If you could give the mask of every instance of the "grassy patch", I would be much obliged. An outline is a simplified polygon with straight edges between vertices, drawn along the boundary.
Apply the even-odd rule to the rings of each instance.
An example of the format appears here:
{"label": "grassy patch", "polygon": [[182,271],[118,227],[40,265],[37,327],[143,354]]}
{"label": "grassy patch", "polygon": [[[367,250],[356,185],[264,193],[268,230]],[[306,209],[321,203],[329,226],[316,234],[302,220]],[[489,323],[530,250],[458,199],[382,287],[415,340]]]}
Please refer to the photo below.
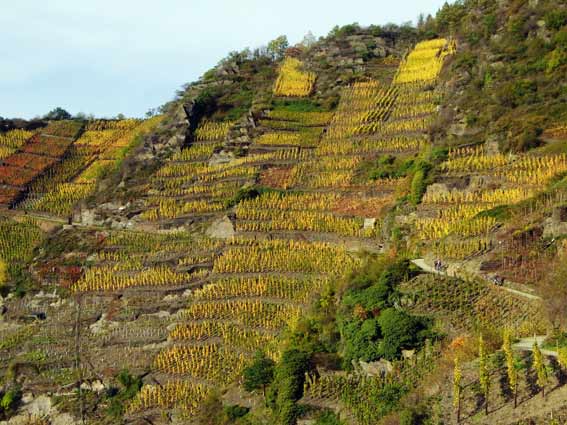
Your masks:
{"label": "grassy patch", "polygon": [[494,218],[499,221],[503,221],[507,220],[511,218],[511,208],[507,205],[501,205],[485,211],[480,212],[476,217],[478,218],[485,217],[490,217]]}
{"label": "grassy patch", "polygon": [[309,99],[293,100],[278,100],[280,99],[272,101],[273,109],[286,111],[293,112],[322,112],[327,111],[321,105]]}

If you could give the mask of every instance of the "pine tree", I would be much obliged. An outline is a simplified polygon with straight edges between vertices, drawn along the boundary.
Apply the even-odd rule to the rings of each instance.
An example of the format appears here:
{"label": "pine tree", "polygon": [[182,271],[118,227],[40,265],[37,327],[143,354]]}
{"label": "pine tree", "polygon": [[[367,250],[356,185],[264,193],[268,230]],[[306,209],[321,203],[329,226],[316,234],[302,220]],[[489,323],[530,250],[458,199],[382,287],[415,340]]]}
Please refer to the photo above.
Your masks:
{"label": "pine tree", "polygon": [[457,355],[454,360],[454,365],[453,388],[453,404],[457,412],[457,422],[460,422],[460,412],[461,390],[461,386],[462,374],[459,359]]}
{"label": "pine tree", "polygon": [[488,415],[488,401],[490,386],[490,379],[488,367],[488,356],[484,345],[484,341],[482,335],[481,335],[479,339],[479,378],[480,382],[481,390],[485,398],[485,414]]}
{"label": "pine tree", "polygon": [[537,374],[537,385],[541,388],[542,392],[542,396],[545,397],[545,385],[547,384],[548,378],[547,369],[544,363],[543,356],[539,347],[536,340],[533,346],[534,366],[536,370]]}
{"label": "pine tree", "polygon": [[503,343],[502,348],[505,353],[508,379],[510,389],[514,396],[514,408],[518,407],[517,406],[517,370],[515,366],[515,359],[512,350],[511,335],[509,330],[505,330],[503,338]]}

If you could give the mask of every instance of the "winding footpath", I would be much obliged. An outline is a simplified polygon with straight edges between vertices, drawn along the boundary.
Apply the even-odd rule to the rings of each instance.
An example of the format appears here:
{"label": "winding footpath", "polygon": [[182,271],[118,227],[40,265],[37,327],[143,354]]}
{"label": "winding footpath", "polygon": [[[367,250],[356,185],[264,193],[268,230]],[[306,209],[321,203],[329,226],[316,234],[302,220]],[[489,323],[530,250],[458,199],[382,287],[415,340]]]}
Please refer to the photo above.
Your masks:
{"label": "winding footpath", "polygon": [[[445,271],[441,271],[435,270],[435,268],[427,264],[424,259],[416,259],[411,262],[422,270],[428,273],[436,274],[446,276],[451,276],[458,277],[458,272],[451,275]],[[497,287],[506,291],[525,298],[532,300],[541,300],[541,297],[525,292],[521,291],[505,286],[499,286]],[[487,281],[483,276],[477,276],[486,281]]]}
{"label": "winding footpath", "polygon": [[[534,336],[532,337],[521,338],[511,346],[516,350],[521,351],[533,351],[533,346],[535,342],[541,347],[544,341],[548,337],[545,335]],[[427,264],[424,259],[417,259],[410,261],[415,265],[425,272],[438,275],[449,276],[449,274],[445,271],[439,271]],[[541,300],[541,297],[504,286],[500,286],[499,288],[531,300]],[[558,356],[556,351],[541,349],[542,355],[556,357]],[[481,277],[485,281],[487,280]],[[456,274],[452,276],[458,275]]]}
{"label": "winding footpath", "polygon": [[[534,336],[532,337],[522,338],[512,345],[513,348],[519,351],[533,351],[533,346],[536,341],[539,347],[541,347],[543,343],[547,336]],[[541,354],[548,356],[557,357],[558,353],[555,351],[540,348]]]}

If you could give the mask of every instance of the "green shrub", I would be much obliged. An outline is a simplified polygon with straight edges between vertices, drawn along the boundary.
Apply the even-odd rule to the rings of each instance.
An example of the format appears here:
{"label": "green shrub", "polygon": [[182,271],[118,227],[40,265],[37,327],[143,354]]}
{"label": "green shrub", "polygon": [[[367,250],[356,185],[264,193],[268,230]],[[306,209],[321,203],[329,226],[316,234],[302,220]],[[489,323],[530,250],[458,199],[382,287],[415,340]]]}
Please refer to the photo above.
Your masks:
{"label": "green shrub", "polygon": [[229,421],[234,421],[246,415],[250,410],[248,407],[246,407],[238,405],[229,405],[231,406],[225,406],[224,410],[225,415]]}
{"label": "green shrub", "polygon": [[225,202],[226,208],[230,208],[236,205],[244,200],[256,199],[255,198],[265,193],[270,192],[281,192],[279,190],[263,187],[245,187],[239,189],[235,195],[230,199]]}
{"label": "green shrub", "polygon": [[106,397],[109,403],[106,413],[108,415],[115,418],[121,418],[124,414],[124,404],[135,397],[142,387],[143,383],[141,377],[131,375],[128,370],[124,369],[116,377],[117,381],[121,384],[122,388],[111,387],[106,392]]}
{"label": "green shrub", "polygon": [[244,388],[248,391],[253,391],[261,388],[265,394],[265,388],[273,381],[274,375],[274,362],[268,358],[261,352],[257,352],[253,363],[243,371],[244,383]]}
{"label": "green shrub", "polygon": [[511,218],[510,207],[506,205],[501,205],[491,209],[483,211],[476,216],[479,217],[491,217],[495,218],[500,221],[504,221]]}
{"label": "green shrub", "polygon": [[122,385],[124,387],[121,393],[123,399],[130,399],[134,397],[140,390],[143,384],[141,377],[135,377],[130,374],[128,370],[125,369],[120,372],[117,377],[118,380]]}
{"label": "green shrub", "polygon": [[305,374],[312,370],[311,358],[311,354],[297,349],[291,349],[283,352],[280,362],[276,365],[273,382],[268,393],[268,405],[273,409],[282,425],[294,424],[299,412],[296,402],[303,396],[303,388],[305,380]]}
{"label": "green shrub", "polygon": [[535,81],[527,80],[522,80],[514,83],[513,88],[513,93],[516,100],[516,105],[524,104],[529,103],[534,103],[537,99],[536,95],[537,91],[537,84]]}
{"label": "green shrub", "polygon": [[378,359],[381,355],[380,341],[382,337],[380,327],[376,319],[371,318],[364,321],[354,320],[347,322],[341,327],[341,336],[343,340],[343,366],[349,370],[352,366],[351,364],[353,360],[373,361]]}
{"label": "green shrub", "polygon": [[325,410],[317,416],[315,423],[315,425],[343,425],[344,423],[337,416],[333,411],[329,410]]}
{"label": "green shrub", "polygon": [[515,40],[522,41],[524,40],[527,34],[526,21],[522,16],[515,16],[510,18],[508,24],[508,32],[512,35]]}
{"label": "green shrub", "polygon": [[355,34],[356,32],[360,30],[360,25],[357,23],[351,23],[353,24],[348,24],[341,27],[338,26],[338,25],[333,28],[330,32],[328,36],[330,37],[334,37],[338,38]]}
{"label": "green shrub", "polygon": [[[385,311],[390,311],[398,297],[397,286],[402,282],[412,277],[417,273],[407,259],[395,261],[381,259],[370,261],[359,274],[351,279],[352,286],[346,290],[341,303],[343,310],[338,318],[342,344],[343,366],[349,369],[353,360],[373,361],[386,356],[384,349],[385,344],[393,345],[386,338],[380,321],[388,318],[381,319]],[[423,336],[418,331],[425,331],[430,323],[417,321],[411,322],[414,316],[404,315],[398,318],[406,320],[400,323],[404,326],[398,332],[410,332],[409,339],[419,345],[423,340]],[[392,339],[396,338],[387,321],[385,326]],[[405,325],[407,321],[417,326],[417,330]],[[394,348],[395,356],[399,355],[398,348]],[[392,357],[391,351],[388,347],[388,355]],[[424,325],[423,329],[417,325]]]}
{"label": "green shrub", "polygon": [[403,383],[393,382],[384,385],[382,388],[378,388],[374,394],[372,394],[376,405],[376,412],[377,416],[382,417],[389,413],[396,408],[401,398],[407,393],[407,389]]}
{"label": "green shrub", "polygon": [[412,349],[417,348],[430,336],[429,326],[430,324],[428,320],[412,316],[405,312],[394,308],[390,308],[382,312],[378,320],[383,336],[381,347],[381,351],[384,358],[391,360],[399,357],[402,349]]}
{"label": "green shrub", "polygon": [[454,66],[457,69],[471,70],[476,65],[477,61],[477,57],[470,52],[464,52],[457,54],[455,59]]}
{"label": "green shrub", "polygon": [[285,100],[277,99],[272,102],[274,110],[279,110],[293,112],[321,112],[325,110],[321,105],[310,99],[290,100]]}
{"label": "green shrub", "polygon": [[295,424],[299,415],[299,411],[298,407],[294,401],[288,400],[284,400],[280,405],[277,414],[278,424],[283,425],[290,425]]}
{"label": "green shrub", "polygon": [[411,170],[415,163],[414,159],[399,159],[392,155],[383,155],[377,159],[368,172],[369,179],[374,180],[386,178],[396,178],[405,177]]}
{"label": "green shrub", "polygon": [[426,423],[429,415],[426,409],[425,410],[421,404],[417,406],[407,407],[400,412],[399,417],[399,425],[420,425]]}
{"label": "green shrub", "polygon": [[536,147],[542,143],[539,138],[543,131],[540,127],[533,126],[529,126],[529,127],[522,130],[522,131],[516,140],[514,147],[515,151],[523,152]]}
{"label": "green shrub", "polygon": [[553,38],[553,42],[555,46],[555,47],[559,48],[563,50],[567,50],[567,29],[563,29],[555,34]]}
{"label": "green shrub", "polygon": [[218,392],[215,391],[208,395],[200,404],[198,413],[194,419],[194,423],[205,425],[227,425],[225,410],[224,410],[221,398]]}
{"label": "green shrub", "polygon": [[415,173],[412,179],[411,185],[411,189],[409,198],[412,204],[416,205],[420,203],[422,198],[425,193],[427,188],[426,179],[426,172],[422,169],[418,169]]}
{"label": "green shrub", "polygon": [[497,29],[497,18],[494,14],[490,14],[483,17],[483,25],[485,33],[485,37],[487,38],[495,33]]}
{"label": "green shrub", "polygon": [[14,412],[17,408],[21,400],[22,394],[19,389],[10,389],[3,394],[0,400],[0,414],[6,414]]}
{"label": "green shrub", "polygon": [[567,24],[567,11],[563,10],[554,10],[547,13],[544,18],[547,28],[551,30],[556,30],[554,31],[560,30],[563,26]]}
{"label": "green shrub", "polygon": [[548,74],[552,73],[558,68],[563,65],[567,64],[567,53],[564,49],[557,48],[547,55],[546,60],[546,64],[545,69]]}
{"label": "green shrub", "polygon": [[299,400],[303,394],[303,386],[305,378],[305,373],[311,370],[310,354],[306,352],[295,349],[292,349],[284,352],[280,361],[277,366],[275,374],[277,380],[284,383],[280,390],[286,397],[293,401]]}
{"label": "green shrub", "polygon": [[217,108],[217,99],[220,95],[218,89],[213,89],[207,88],[200,93],[195,100],[194,110],[196,118],[195,122],[193,126],[196,127],[198,121],[204,116],[210,116]]}

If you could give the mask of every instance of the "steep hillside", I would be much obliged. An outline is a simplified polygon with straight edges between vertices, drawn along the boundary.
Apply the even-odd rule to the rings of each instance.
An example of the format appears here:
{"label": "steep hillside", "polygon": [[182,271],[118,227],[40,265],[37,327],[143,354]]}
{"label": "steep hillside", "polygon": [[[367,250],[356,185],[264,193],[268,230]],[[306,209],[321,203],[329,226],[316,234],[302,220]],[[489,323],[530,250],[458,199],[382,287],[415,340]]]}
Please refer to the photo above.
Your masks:
{"label": "steep hillside", "polygon": [[281,38],[266,48],[232,53],[147,120],[64,120],[35,125],[7,124],[0,134],[0,336],[0,424],[167,424],[338,424],[559,423],[567,417],[565,370],[567,362],[566,310],[567,161],[565,92],[567,5],[549,1],[466,1],[444,6],[435,17],[423,18],[417,28],[392,26],[362,28],[355,24],[333,29],[326,38],[289,48]]}

